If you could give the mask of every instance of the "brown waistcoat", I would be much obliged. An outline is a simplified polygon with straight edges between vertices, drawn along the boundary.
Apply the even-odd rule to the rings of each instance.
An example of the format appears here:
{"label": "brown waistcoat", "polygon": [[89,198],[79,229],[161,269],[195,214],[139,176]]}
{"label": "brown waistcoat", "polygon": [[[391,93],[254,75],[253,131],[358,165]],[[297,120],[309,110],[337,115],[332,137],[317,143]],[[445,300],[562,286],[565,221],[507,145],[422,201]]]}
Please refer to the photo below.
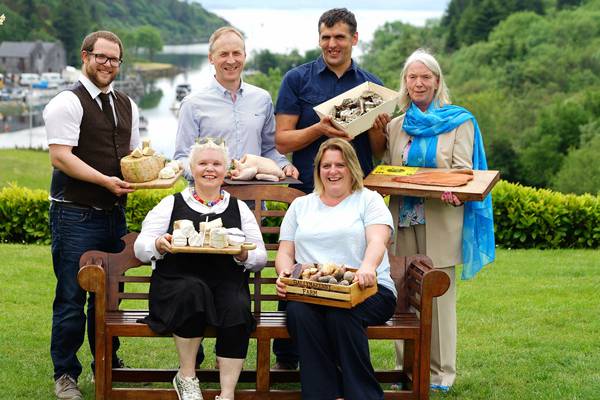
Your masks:
{"label": "brown waistcoat", "polygon": [[[129,153],[132,121],[132,110],[130,99],[122,92],[114,91],[113,101],[118,123],[117,127],[113,129],[113,125],[105,115],[96,100],[91,97],[89,93],[79,81],[71,90],[79,99],[83,108],[83,117],[81,121],[78,145],[72,149],[73,154],[92,167],[105,175],[123,178],[120,169],[120,159]],[[69,177],[61,171],[54,169],[52,187],[53,197],[61,197],[65,200],[110,211],[118,203],[124,205],[126,201],[126,196],[118,197],[103,187]]]}

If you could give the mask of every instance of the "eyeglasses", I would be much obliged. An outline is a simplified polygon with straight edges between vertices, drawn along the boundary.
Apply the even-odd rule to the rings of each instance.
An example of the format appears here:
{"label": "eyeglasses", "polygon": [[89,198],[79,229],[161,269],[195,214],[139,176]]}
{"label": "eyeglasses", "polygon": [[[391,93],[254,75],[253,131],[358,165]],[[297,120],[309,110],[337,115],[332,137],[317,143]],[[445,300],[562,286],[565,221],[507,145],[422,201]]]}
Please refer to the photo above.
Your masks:
{"label": "eyeglasses", "polygon": [[122,64],[122,60],[118,58],[112,58],[100,53],[97,53],[87,52],[88,54],[93,55],[96,63],[103,65],[109,62],[112,67],[118,67]]}

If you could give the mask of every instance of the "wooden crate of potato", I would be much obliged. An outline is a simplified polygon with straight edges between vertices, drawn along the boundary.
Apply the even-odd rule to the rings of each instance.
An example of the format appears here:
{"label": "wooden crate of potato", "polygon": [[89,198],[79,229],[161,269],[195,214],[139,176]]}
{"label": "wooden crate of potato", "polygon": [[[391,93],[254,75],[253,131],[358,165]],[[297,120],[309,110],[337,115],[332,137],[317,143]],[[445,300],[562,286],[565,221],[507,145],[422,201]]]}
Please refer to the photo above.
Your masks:
{"label": "wooden crate of potato", "polygon": [[281,279],[287,286],[286,300],[297,301],[327,306],[343,308],[352,308],[361,303],[369,297],[377,292],[377,285],[362,289],[357,282],[353,282],[357,269],[343,265],[337,265],[333,263],[323,264],[295,264],[291,277],[282,277]]}

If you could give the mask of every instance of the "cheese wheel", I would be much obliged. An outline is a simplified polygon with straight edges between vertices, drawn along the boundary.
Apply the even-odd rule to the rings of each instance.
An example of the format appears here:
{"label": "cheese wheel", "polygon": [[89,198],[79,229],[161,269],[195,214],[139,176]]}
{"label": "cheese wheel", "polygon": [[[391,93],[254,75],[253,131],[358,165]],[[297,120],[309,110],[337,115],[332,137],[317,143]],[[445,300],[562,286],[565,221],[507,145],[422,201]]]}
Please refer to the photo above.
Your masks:
{"label": "cheese wheel", "polygon": [[126,181],[136,183],[147,182],[158,178],[159,172],[164,166],[165,161],[164,157],[155,155],[149,156],[143,156],[138,158],[130,156],[123,157],[120,162],[121,167],[121,171],[125,180]]}

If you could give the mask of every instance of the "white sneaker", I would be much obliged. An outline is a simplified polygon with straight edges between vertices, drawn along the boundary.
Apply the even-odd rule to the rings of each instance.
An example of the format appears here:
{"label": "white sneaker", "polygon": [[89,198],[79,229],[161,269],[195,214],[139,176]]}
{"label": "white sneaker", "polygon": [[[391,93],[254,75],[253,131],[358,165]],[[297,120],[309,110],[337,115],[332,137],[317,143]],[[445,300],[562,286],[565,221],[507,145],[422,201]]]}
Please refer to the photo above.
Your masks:
{"label": "white sneaker", "polygon": [[229,400],[228,398],[222,397],[218,395],[215,397],[215,400]]}
{"label": "white sneaker", "polygon": [[177,373],[173,380],[173,385],[175,389],[178,396],[179,400],[203,400],[203,399],[199,385],[199,380],[195,377],[184,377]]}
{"label": "white sneaker", "polygon": [[58,399],[65,400],[83,400],[82,394],[74,378],[73,378],[67,374],[63,374],[62,376],[58,378],[55,382],[55,394]]}

